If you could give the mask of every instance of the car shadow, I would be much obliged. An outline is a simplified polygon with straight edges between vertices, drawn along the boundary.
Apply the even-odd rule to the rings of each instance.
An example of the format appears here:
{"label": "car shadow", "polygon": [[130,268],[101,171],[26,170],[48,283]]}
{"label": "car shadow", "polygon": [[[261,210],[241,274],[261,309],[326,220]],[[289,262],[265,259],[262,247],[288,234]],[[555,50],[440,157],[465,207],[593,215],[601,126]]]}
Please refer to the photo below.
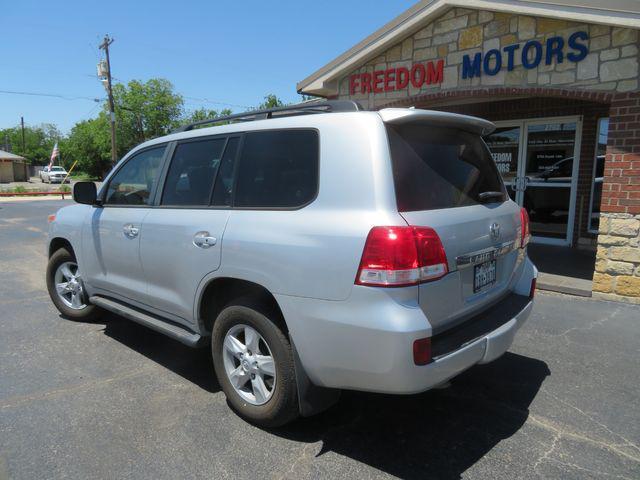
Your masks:
{"label": "car shadow", "polygon": [[215,376],[212,360],[209,348],[192,348],[182,344],[175,340],[136,323],[111,313],[107,313],[101,323],[105,324],[104,334],[179,375],[203,389],[212,393],[217,392],[221,390]]}
{"label": "car shadow", "polygon": [[395,476],[406,479],[435,478],[457,479],[501,441],[515,434],[525,422],[529,413],[528,408],[550,371],[544,362],[516,354],[508,353],[491,364],[474,367],[453,380],[451,387],[409,396],[396,396],[344,391],[339,402],[329,410],[317,416],[302,419],[283,428],[270,431],[275,435],[301,442],[323,442],[318,456],[330,451],[343,455]]}
{"label": "car shadow", "polygon": [[[339,402],[328,410],[312,417],[300,419],[284,427],[267,430],[270,434],[303,443],[323,442],[318,457],[330,451],[363,463],[395,476],[406,479],[431,478],[457,479],[501,441],[514,435],[524,424],[529,414],[529,407],[550,372],[546,362],[509,352],[490,364],[475,366],[454,379],[450,387],[409,396],[387,395],[348,391],[343,392]],[[214,393],[221,390],[215,377],[209,348],[193,349],[147,328],[109,313],[104,320],[106,335],[176,373],[207,391]]]}

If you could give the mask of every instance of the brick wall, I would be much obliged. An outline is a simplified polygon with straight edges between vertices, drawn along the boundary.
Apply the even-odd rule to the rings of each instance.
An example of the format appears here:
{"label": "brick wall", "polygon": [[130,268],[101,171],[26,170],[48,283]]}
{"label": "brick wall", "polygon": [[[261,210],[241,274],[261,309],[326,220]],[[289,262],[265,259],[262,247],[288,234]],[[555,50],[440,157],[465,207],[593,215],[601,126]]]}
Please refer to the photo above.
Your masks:
{"label": "brick wall", "polygon": [[596,267],[593,290],[596,297],[640,303],[640,91],[615,95],[611,103],[609,137],[607,148],[601,209],[601,218]]}

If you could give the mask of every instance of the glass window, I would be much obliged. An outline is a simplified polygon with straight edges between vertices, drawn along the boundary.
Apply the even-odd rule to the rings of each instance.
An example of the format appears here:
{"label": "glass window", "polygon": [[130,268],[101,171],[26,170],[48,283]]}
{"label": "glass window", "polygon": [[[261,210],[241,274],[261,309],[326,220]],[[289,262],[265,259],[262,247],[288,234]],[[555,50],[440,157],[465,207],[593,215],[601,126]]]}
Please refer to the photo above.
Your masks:
{"label": "glass window", "polygon": [[514,182],[517,176],[519,155],[520,135],[520,127],[516,126],[495,128],[496,130],[484,138],[485,141],[490,150],[493,159],[505,183],[510,183]]}
{"label": "glass window", "polygon": [[319,144],[317,132],[309,130],[286,130],[281,131],[268,131],[248,133],[245,138],[239,165],[237,189],[234,202],[236,207],[299,207],[311,201],[316,194],[318,186],[318,178]]}
{"label": "glass window", "polygon": [[240,140],[238,136],[229,139],[217,174],[213,196],[212,205],[217,206],[231,206],[233,183],[233,174],[234,166]]}
{"label": "glass window", "polygon": [[147,150],[140,153],[129,159],[123,167],[119,169],[109,183],[105,199],[105,204],[118,205],[148,205],[151,200],[151,195],[158,180],[160,167],[166,146],[163,146]]}
{"label": "glass window", "polygon": [[213,184],[221,159],[226,140],[224,137],[210,140],[181,143],[176,147],[166,179],[161,201],[161,205],[182,206],[186,205],[193,206],[205,206],[209,205]]}
{"label": "glass window", "polygon": [[598,124],[598,132],[596,152],[594,163],[592,190],[590,205],[589,230],[593,233],[598,233],[599,227],[600,209],[604,172],[606,149],[608,138],[609,118],[601,118]]}
{"label": "glass window", "polygon": [[456,129],[430,126],[422,124],[409,124],[400,126],[389,126],[388,130],[397,202],[399,211],[415,211],[459,207],[483,203],[479,194],[486,192],[498,192],[502,195],[488,197],[485,202],[506,201],[505,191],[497,168],[486,145],[480,136]]}

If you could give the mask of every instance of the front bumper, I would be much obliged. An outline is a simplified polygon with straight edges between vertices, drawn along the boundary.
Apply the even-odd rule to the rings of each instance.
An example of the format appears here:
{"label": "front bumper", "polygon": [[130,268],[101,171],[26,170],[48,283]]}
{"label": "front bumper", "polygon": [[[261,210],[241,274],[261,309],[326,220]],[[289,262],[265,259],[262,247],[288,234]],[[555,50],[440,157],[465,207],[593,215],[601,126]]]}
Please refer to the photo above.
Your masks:
{"label": "front bumper", "polygon": [[[401,394],[419,393],[444,382],[474,365],[490,362],[505,353],[511,345],[517,331],[529,317],[533,303],[528,298],[531,281],[537,274],[535,267],[527,258],[518,277],[513,283],[511,296],[517,302],[509,306],[503,300],[456,329],[459,333],[446,332],[433,336],[431,326],[417,302],[416,287],[389,289],[354,286],[351,297],[345,301],[324,301],[310,298],[276,295],[306,374],[314,384],[323,387]],[[430,364],[419,366],[414,364],[412,346],[415,339],[433,337],[434,359]]]}

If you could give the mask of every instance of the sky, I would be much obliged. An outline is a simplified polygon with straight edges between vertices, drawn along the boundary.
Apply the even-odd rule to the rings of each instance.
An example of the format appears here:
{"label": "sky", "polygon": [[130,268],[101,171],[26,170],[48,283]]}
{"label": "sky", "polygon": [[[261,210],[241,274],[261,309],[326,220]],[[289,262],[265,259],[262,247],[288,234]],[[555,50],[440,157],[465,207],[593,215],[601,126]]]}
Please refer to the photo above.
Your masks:
{"label": "sky", "polygon": [[114,80],[121,82],[159,77],[168,79],[185,98],[185,108],[191,110],[201,107],[220,109],[227,107],[235,111],[258,105],[266,94],[273,93],[285,101],[297,101],[296,84],[411,6],[416,0],[326,0],[316,4],[288,1],[224,1],[220,0],[171,2],[141,0],[98,2],[87,0],[31,1],[2,2],[2,33],[0,37],[0,91],[40,93],[60,95],[65,98],[0,93],[0,128],[18,126],[22,115],[27,126],[53,122],[65,133],[78,121],[94,117],[102,106],[91,99],[105,99],[105,89],[96,77],[96,65],[103,55],[98,46],[106,33],[114,38],[110,53]]}

